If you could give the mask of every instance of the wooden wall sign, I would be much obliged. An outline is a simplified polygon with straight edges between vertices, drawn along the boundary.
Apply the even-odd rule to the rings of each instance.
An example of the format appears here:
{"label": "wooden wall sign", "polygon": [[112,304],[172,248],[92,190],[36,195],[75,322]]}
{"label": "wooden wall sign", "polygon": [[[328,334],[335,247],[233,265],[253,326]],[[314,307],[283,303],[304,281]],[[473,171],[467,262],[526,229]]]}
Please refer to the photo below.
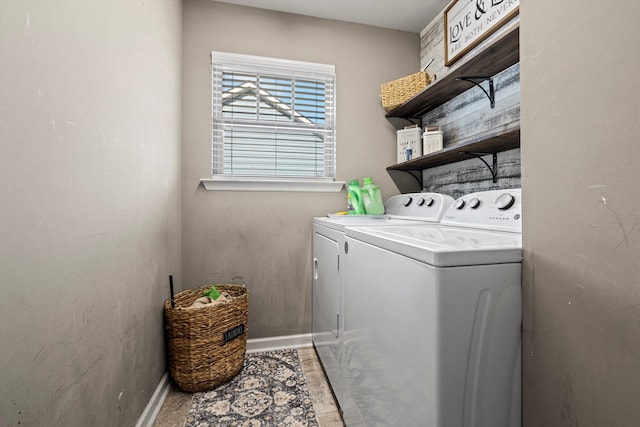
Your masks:
{"label": "wooden wall sign", "polygon": [[513,17],[519,13],[519,0],[455,0],[444,10],[445,38],[445,65],[449,66],[459,59]]}

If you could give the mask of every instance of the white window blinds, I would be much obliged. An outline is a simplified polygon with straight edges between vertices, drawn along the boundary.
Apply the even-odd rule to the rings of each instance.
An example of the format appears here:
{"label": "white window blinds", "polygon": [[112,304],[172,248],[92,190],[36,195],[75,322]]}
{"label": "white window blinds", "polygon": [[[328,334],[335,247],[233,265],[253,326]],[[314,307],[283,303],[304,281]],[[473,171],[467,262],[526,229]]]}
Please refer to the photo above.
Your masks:
{"label": "white window blinds", "polygon": [[271,178],[334,179],[335,173],[335,66],[219,52],[212,52],[213,168],[213,176]]}

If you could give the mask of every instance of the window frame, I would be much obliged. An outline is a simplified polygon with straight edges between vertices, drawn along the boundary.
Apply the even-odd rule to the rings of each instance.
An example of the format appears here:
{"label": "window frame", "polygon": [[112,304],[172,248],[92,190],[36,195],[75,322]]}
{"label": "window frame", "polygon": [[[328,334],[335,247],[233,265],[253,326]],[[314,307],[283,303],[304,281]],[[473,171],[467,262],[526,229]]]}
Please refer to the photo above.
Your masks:
{"label": "window frame", "polygon": [[[211,123],[212,127],[211,144],[211,178],[200,180],[206,190],[251,191],[301,191],[324,192],[340,192],[344,185],[344,181],[336,181],[336,155],[335,66],[331,65],[239,54],[225,52],[211,51],[212,88]],[[333,86],[333,102],[331,115],[332,127],[332,144],[329,148],[332,162],[325,168],[325,176],[319,177],[285,177],[238,175],[216,173],[216,167],[221,168],[219,156],[216,156],[216,150],[222,149],[222,144],[216,141],[216,108],[222,109],[222,93],[219,89],[217,99],[214,79],[222,70],[253,71],[257,74],[262,73],[270,73],[277,76],[304,78],[316,76],[320,79],[325,79],[331,75]],[[328,148],[324,147],[323,154],[326,158]],[[331,176],[326,176],[329,169]]]}

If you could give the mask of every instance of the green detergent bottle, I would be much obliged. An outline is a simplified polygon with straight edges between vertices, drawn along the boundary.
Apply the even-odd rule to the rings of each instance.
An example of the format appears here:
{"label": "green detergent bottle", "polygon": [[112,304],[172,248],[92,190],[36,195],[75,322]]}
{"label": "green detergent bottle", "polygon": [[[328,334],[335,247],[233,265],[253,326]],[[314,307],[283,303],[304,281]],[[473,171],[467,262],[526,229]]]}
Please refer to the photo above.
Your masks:
{"label": "green detergent bottle", "polygon": [[354,179],[349,181],[348,190],[348,202],[350,206],[349,214],[356,214],[360,215],[365,214],[362,191],[360,187],[358,179]]}
{"label": "green detergent bottle", "polygon": [[366,214],[379,215],[384,214],[384,206],[379,186],[374,185],[372,178],[368,177],[363,179],[362,196],[364,208]]}

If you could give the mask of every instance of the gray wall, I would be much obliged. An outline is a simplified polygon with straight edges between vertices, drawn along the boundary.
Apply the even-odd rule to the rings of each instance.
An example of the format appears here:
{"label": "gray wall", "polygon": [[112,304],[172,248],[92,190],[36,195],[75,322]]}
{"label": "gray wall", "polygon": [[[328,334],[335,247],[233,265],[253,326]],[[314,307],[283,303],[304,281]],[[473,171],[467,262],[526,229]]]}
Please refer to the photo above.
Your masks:
{"label": "gray wall", "polygon": [[[200,178],[211,178],[211,84],[210,51],[215,50],[334,64],[337,74],[337,180],[370,176],[380,185],[384,199],[398,192],[384,169],[396,160],[395,130],[386,120],[379,100],[380,84],[415,72],[419,65],[419,36],[415,34],[230,5],[203,0],[187,0],[184,4],[183,136],[183,287],[188,288],[211,283],[225,283],[235,276],[241,276],[249,289],[249,338],[276,336],[311,332],[311,217],[346,209],[346,193],[240,192],[207,191],[198,185]],[[239,21],[249,30],[239,30]]]}
{"label": "gray wall", "polygon": [[639,98],[640,59],[637,43],[640,38],[640,28],[632,18],[640,16],[640,3],[630,0],[612,3],[571,0],[561,1],[522,1],[521,17],[522,156],[524,267],[524,418],[526,427],[559,426],[637,426],[640,415],[640,190]]}
{"label": "gray wall", "polygon": [[128,0],[56,1],[0,1],[0,302],[0,426],[134,426],[165,371],[164,346],[161,305],[168,294],[168,274],[180,275],[180,135],[181,1],[177,0],[134,2]]}

